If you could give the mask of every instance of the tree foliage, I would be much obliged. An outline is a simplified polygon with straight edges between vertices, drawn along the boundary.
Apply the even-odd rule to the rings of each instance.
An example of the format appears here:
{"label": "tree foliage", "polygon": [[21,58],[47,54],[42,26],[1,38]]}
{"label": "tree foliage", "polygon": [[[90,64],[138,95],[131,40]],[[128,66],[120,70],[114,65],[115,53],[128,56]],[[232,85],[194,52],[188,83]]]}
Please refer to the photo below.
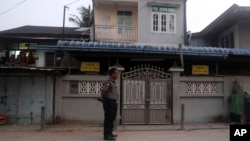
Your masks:
{"label": "tree foliage", "polygon": [[69,21],[74,23],[75,24],[80,27],[88,27],[92,26],[93,22],[93,9],[91,9],[90,4],[88,8],[87,8],[83,6],[78,8],[77,10],[79,11],[80,16],[79,16],[72,14],[70,15],[69,20]]}

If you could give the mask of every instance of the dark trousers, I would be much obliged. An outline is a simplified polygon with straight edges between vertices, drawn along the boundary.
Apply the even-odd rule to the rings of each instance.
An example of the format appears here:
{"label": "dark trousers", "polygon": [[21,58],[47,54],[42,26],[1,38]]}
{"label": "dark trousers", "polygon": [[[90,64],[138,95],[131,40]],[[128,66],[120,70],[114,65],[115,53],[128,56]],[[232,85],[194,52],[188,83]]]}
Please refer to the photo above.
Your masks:
{"label": "dark trousers", "polygon": [[116,115],[117,109],[117,105],[116,101],[111,99],[105,98],[103,103],[104,113],[104,118],[105,116],[104,123],[104,136],[106,137],[111,135],[113,131],[114,123]]}

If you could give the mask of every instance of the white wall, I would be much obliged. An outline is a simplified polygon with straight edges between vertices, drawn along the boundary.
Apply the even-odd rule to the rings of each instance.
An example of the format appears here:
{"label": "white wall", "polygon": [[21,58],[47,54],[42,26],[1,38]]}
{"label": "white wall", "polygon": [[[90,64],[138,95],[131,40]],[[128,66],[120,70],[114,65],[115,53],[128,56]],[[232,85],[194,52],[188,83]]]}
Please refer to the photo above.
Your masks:
{"label": "white wall", "polygon": [[56,91],[55,112],[55,117],[57,121],[59,119],[61,123],[75,123],[96,124],[103,124],[104,114],[102,105],[103,104],[95,99],[100,98],[100,94],[70,94],[69,88],[70,86],[70,81],[106,81],[108,77],[109,76],[100,76],[92,75],[94,76],[88,75],[65,75],[67,76],[62,76],[57,78],[56,81]]}
{"label": "white wall", "polygon": [[[180,123],[181,119],[181,104],[184,104],[185,108],[184,113],[184,122],[187,123],[199,123],[216,122],[220,118],[225,118],[229,117],[229,97],[232,92],[232,84],[235,79],[231,77],[208,77],[202,76],[198,77],[192,76],[188,77],[184,76],[180,78],[179,73],[174,72],[173,75],[173,122],[176,123]],[[215,94],[187,94],[187,91],[186,82],[205,82],[217,82],[218,84],[217,93]]]}
{"label": "white wall", "polygon": [[250,34],[250,28],[249,24],[250,26],[250,21],[243,21],[239,22],[239,44],[240,42],[239,47],[242,48],[250,48],[250,38],[249,40]]}
{"label": "white wall", "polygon": [[147,5],[147,2],[149,1],[141,0],[140,0],[138,4],[138,41],[139,43],[158,44],[164,44],[173,45],[184,44],[184,5],[183,0],[174,0],[176,1],[170,0],[156,0],[153,2],[166,3],[171,3],[180,4],[180,7],[176,8],[176,33],[153,33],[152,30],[152,7]]}

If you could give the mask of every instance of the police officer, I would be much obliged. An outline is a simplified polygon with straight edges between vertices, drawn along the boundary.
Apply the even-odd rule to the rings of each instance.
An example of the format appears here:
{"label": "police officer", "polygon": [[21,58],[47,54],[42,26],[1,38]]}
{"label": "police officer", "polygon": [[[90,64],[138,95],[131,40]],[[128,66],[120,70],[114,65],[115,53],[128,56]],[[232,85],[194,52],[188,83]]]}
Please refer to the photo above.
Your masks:
{"label": "police officer", "polygon": [[113,131],[114,123],[117,111],[117,107],[118,93],[115,81],[118,77],[119,73],[117,69],[115,68],[111,68],[109,71],[109,77],[107,81],[103,83],[103,85],[101,93],[101,101],[103,101],[104,115],[105,119],[104,120],[104,140],[115,140],[117,136],[118,135],[113,134]]}

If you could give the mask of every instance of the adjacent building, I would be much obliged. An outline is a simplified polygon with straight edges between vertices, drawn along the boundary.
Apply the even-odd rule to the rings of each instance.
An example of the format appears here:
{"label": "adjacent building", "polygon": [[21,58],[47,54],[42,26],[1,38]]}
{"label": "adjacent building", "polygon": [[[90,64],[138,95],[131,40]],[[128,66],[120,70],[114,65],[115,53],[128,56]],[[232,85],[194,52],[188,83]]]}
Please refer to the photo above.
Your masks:
{"label": "adjacent building", "polygon": [[250,44],[248,37],[250,33],[249,24],[249,20],[250,16],[249,11],[249,7],[247,6],[240,6],[236,4],[234,4],[210,24],[200,32],[198,33],[193,33],[193,36],[191,41],[191,45],[194,46],[208,46],[226,48],[249,48],[249,44]]}
{"label": "adjacent building", "polygon": [[79,40],[85,41],[89,40],[89,33],[86,34],[78,28],[65,28],[65,34],[62,34],[62,27],[52,27],[30,26],[24,26],[22,27],[16,28],[0,32],[0,64],[0,113],[3,113],[7,115],[9,124],[37,124],[41,122],[41,107],[45,107],[46,113],[45,117],[48,124],[53,124],[54,120],[54,103],[55,79],[57,75],[65,74],[69,67],[61,66],[61,60],[57,58],[63,57],[63,52],[52,50],[43,50],[41,51],[36,48],[37,45],[56,45],[58,40],[62,39],[69,40]]}

